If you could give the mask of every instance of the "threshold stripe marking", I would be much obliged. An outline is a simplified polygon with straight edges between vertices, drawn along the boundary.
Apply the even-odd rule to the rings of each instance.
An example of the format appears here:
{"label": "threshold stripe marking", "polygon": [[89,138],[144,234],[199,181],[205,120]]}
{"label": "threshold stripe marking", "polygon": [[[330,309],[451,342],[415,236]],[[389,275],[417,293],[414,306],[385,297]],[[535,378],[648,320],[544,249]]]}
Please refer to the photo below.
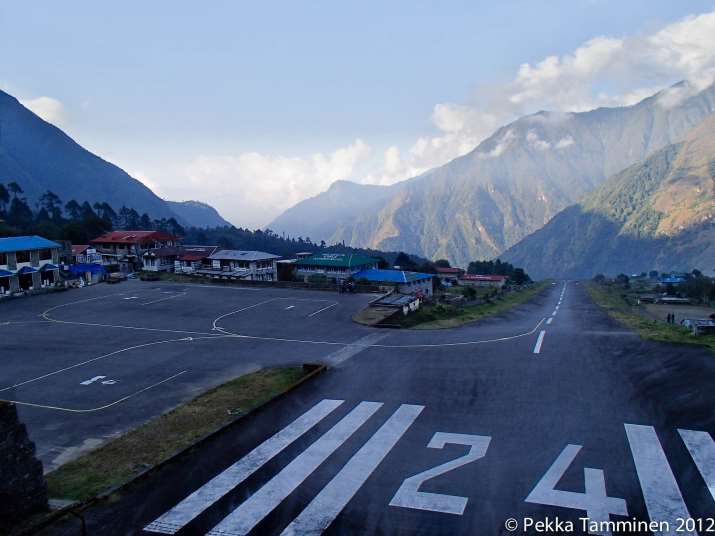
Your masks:
{"label": "threshold stripe marking", "polygon": [[678,431],[706,484],[714,501],[715,499],[715,442],[710,434],[706,432],[680,429]]}
{"label": "threshold stripe marking", "polygon": [[321,421],[345,401],[327,399],[321,401],[290,424],[265,441],[245,456],[188,496],[170,510],[145,527],[144,531],[168,534],[174,534],[233,489]]}
{"label": "threshold stripe marking", "polygon": [[272,511],[309,476],[332,454],[352,436],[383,404],[378,402],[361,402],[358,406],[292,461],[288,465],[211,530],[206,534],[212,536],[236,536],[248,534],[254,527]]}
{"label": "threshold stripe marking", "polygon": [[403,404],[394,413],[308,505],[292,523],[282,532],[282,536],[310,534],[318,534],[325,530],[334,520],[354,496],[423,410],[425,406]]}
{"label": "threshold stripe marking", "polygon": [[546,332],[545,330],[542,330],[539,334],[535,345],[533,351],[534,354],[540,354],[543,342]]}
{"label": "threshold stripe marking", "polygon": [[[673,473],[668,462],[655,430],[652,426],[624,424],[628,440],[635,464],[637,473],[650,519],[657,522],[668,521],[673,529],[677,518],[687,519],[691,517],[687,509]],[[681,534],[697,536],[697,532],[684,530]],[[675,534],[670,531],[666,533],[654,530],[653,535]]]}

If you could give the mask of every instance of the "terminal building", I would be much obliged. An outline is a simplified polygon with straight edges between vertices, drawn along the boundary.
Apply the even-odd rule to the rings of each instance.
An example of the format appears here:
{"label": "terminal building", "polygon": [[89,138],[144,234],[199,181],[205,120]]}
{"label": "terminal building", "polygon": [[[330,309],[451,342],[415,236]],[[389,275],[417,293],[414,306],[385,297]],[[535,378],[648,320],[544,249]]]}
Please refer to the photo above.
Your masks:
{"label": "terminal building", "polygon": [[307,282],[313,277],[324,277],[331,281],[339,282],[349,278],[362,271],[378,268],[379,260],[372,257],[358,254],[332,253],[321,253],[304,258],[300,258],[293,263],[295,270],[295,276]]}
{"label": "terminal building", "polygon": [[57,243],[38,236],[0,237],[0,296],[20,290],[36,289],[53,284],[59,280],[59,252],[62,246]]}

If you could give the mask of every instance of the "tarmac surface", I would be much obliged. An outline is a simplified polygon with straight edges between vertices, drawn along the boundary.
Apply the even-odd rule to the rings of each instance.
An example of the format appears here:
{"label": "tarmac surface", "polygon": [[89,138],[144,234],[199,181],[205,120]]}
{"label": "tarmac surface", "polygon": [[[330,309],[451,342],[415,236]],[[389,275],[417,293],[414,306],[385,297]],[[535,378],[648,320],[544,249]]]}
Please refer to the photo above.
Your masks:
{"label": "tarmac surface", "polygon": [[[14,388],[14,397],[46,406],[94,408],[105,406],[146,386],[158,385],[92,414],[25,406],[21,412],[40,447],[73,445],[95,427],[99,438],[127,416],[120,426],[128,426],[230,376],[254,366],[286,362],[324,361],[331,370],[241,421],[227,433],[136,484],[122,496],[87,512],[89,534],[492,534],[585,534],[582,518],[589,518],[592,533],[608,534],[621,521],[620,534],[651,534],[640,522],[659,522],[652,534],[704,534],[715,530],[715,426],[715,358],[702,348],[645,342],[604,315],[577,282],[560,282],[509,313],[454,330],[417,331],[372,329],[352,324],[348,317],[371,297],[288,291],[227,291],[137,282],[115,287],[122,296],[106,297],[95,287],[96,299],[50,310],[44,317],[71,323],[58,328],[47,324],[13,324],[11,355],[33,349],[11,367],[1,364],[15,385],[48,369],[54,350],[71,362],[72,350],[88,345],[78,361],[132,342],[137,348]],[[79,385],[77,380],[101,375],[122,381],[109,385]],[[64,301],[52,296],[42,306],[26,301],[35,314]],[[76,525],[66,524],[48,532],[76,535]],[[133,384],[121,393],[103,394],[131,378]],[[13,321],[37,321],[30,311]],[[322,305],[316,302],[299,302],[297,298],[329,300]],[[95,399],[83,393],[96,386]],[[171,330],[145,332],[131,327]],[[8,356],[6,339],[1,352]]]}

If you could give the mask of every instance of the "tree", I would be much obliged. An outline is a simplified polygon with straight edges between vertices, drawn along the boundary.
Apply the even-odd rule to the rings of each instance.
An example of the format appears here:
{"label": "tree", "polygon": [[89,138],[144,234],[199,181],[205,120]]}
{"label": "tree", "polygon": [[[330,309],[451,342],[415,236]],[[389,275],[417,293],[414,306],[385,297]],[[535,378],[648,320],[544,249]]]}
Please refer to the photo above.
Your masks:
{"label": "tree", "polygon": [[629,288],[630,284],[629,285],[630,278],[625,274],[621,273],[615,278],[615,282],[620,285],[621,285],[625,288]]}
{"label": "tree", "polygon": [[512,275],[510,277],[512,282],[517,285],[522,285],[529,282],[531,280],[527,273],[521,268],[515,268]]}
{"label": "tree", "polygon": [[402,269],[407,269],[414,268],[416,265],[409,256],[405,252],[400,252],[397,256],[395,260],[395,266],[399,266]]}
{"label": "tree", "polygon": [[593,281],[597,283],[604,283],[606,280],[606,278],[604,274],[600,274],[600,273],[595,276],[594,275]]}
{"label": "tree", "polygon": [[8,189],[3,185],[5,184],[0,183],[0,213],[4,213],[8,203],[9,203],[10,198]]}
{"label": "tree", "polygon": [[81,207],[76,200],[73,199],[65,204],[65,210],[69,216],[70,220],[79,220],[81,217]]}
{"label": "tree", "polygon": [[33,223],[33,215],[32,211],[24,200],[18,197],[14,197],[11,202],[7,217],[7,221],[12,225],[21,228],[27,228]]}
{"label": "tree", "polygon": [[12,193],[14,198],[20,197],[19,196],[19,195],[24,193],[23,189],[20,187],[18,183],[13,181],[8,184],[7,189]]}
{"label": "tree", "polygon": [[450,268],[451,266],[449,261],[445,259],[439,259],[434,262],[435,266],[439,268]]}
{"label": "tree", "polygon": [[147,213],[143,213],[139,220],[139,228],[142,230],[151,230],[153,227],[152,221],[148,214]]}
{"label": "tree", "polygon": [[40,197],[40,205],[46,212],[50,220],[59,221],[62,216],[61,208],[62,202],[58,195],[49,190]]}

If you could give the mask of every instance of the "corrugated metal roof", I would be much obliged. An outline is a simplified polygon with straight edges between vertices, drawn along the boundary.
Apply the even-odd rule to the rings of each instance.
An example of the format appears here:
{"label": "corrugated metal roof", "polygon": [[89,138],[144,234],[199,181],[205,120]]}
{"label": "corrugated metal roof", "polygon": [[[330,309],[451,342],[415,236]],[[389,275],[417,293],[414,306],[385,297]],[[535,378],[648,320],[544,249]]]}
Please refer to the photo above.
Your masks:
{"label": "corrugated metal roof", "polygon": [[367,270],[363,270],[354,275],[355,280],[365,279],[369,281],[376,282],[405,283],[431,279],[435,276],[431,274],[407,271],[380,269],[369,269]]}
{"label": "corrugated metal roof", "polygon": [[25,236],[0,238],[0,253],[6,253],[19,251],[44,249],[53,248],[61,248],[61,245],[55,242],[39,236],[34,235],[32,236]]}
{"label": "corrugated metal roof", "polygon": [[320,266],[341,267],[350,268],[374,264],[379,261],[375,258],[357,254],[327,253],[323,253],[295,261],[297,266]]}
{"label": "corrugated metal roof", "polygon": [[254,261],[278,259],[280,256],[265,252],[259,251],[229,250],[221,250],[207,257],[211,260],[231,260]]}
{"label": "corrugated metal roof", "polygon": [[172,235],[162,231],[119,230],[107,233],[90,241],[90,243],[143,243],[155,240],[178,240],[178,238]]}

